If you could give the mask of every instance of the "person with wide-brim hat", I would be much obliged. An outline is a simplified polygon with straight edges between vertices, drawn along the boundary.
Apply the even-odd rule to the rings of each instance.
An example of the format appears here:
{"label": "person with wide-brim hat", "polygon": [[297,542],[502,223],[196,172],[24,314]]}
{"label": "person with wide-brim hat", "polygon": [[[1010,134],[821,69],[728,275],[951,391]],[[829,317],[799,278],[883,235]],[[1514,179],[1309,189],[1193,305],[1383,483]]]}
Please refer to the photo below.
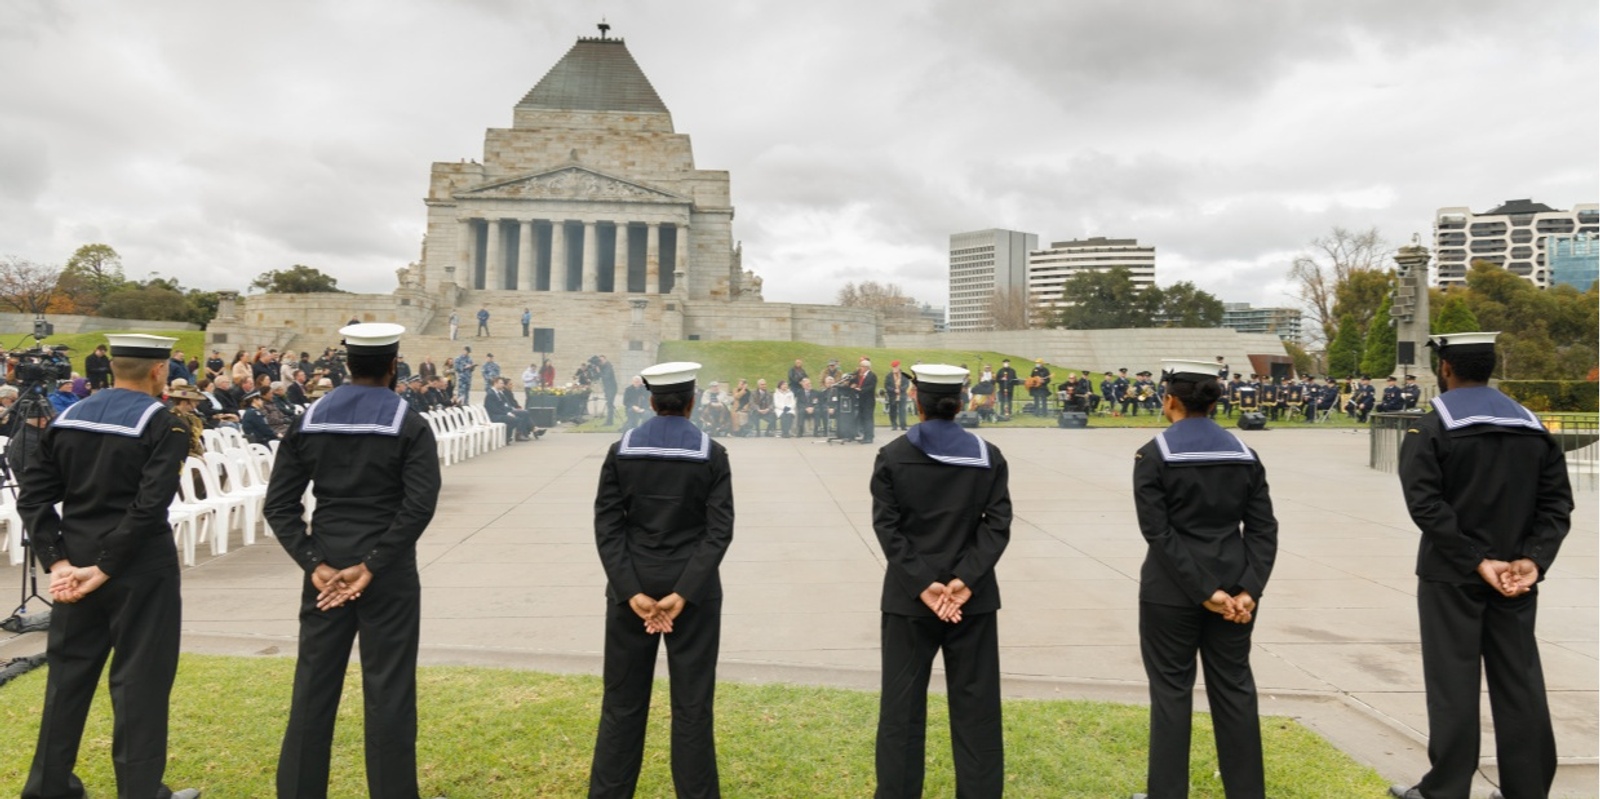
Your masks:
{"label": "person with wide-brim hat", "polygon": [[1134,506],[1147,549],[1139,580],[1139,640],[1151,699],[1146,791],[1151,798],[1188,796],[1190,743],[1197,653],[1203,666],[1223,787],[1229,799],[1262,799],[1266,793],[1257,695],[1249,660],[1256,611],[1274,565],[1278,535],[1265,470],[1255,452],[1209,417],[1223,393],[1214,362],[1171,358],[1162,362],[1166,393],[1161,412],[1172,423],[1136,452],[1133,474]]}
{"label": "person with wide-brim hat", "polygon": [[206,397],[185,378],[178,378],[169,383],[165,393],[169,403],[169,409],[186,428],[189,436],[189,455],[203,458],[205,451],[202,433],[205,427],[204,420],[197,411],[198,403],[206,401]]}

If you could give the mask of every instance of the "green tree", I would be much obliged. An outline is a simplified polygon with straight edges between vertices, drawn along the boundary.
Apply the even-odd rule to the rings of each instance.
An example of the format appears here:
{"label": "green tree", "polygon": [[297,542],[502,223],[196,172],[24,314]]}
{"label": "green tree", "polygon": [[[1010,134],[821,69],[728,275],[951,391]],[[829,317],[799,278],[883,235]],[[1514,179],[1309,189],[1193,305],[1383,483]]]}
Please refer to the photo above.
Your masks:
{"label": "green tree", "polygon": [[1377,378],[1392,374],[1397,361],[1397,333],[1390,317],[1392,298],[1386,296],[1368,325],[1361,361],[1361,373]]}
{"label": "green tree", "polygon": [[1430,327],[1430,334],[1437,335],[1449,333],[1471,332],[1480,331],[1478,320],[1471,309],[1465,296],[1459,293],[1452,293],[1440,308]]}
{"label": "green tree", "polygon": [[1155,287],[1141,291],[1132,279],[1131,272],[1123,266],[1104,271],[1086,271],[1063,283],[1063,301],[1070,304],[1056,315],[1053,326],[1066,329],[1111,329],[1152,327],[1160,310],[1161,292]]}
{"label": "green tree", "polygon": [[337,286],[337,279],[309,266],[297,264],[287,270],[274,270],[262,273],[249,285],[253,289],[258,289],[266,293],[301,293],[342,292]]}
{"label": "green tree", "polygon": [[1197,288],[1192,282],[1183,281],[1159,290],[1159,315],[1166,327],[1199,328],[1219,327],[1222,322],[1224,310],[1222,302],[1217,297]]}
{"label": "green tree", "polygon": [[189,322],[193,321],[194,308],[184,293],[159,282],[149,285],[131,285],[108,296],[100,308],[100,316],[115,318]]}
{"label": "green tree", "polygon": [[1335,288],[1334,314],[1337,319],[1348,314],[1353,317],[1363,331],[1376,319],[1384,316],[1378,309],[1387,302],[1397,283],[1393,270],[1370,269],[1351,272]]}
{"label": "green tree", "polygon": [[1328,371],[1330,377],[1342,378],[1356,373],[1359,368],[1363,348],[1359,327],[1353,316],[1347,315],[1340,318],[1335,336],[1328,349]]}
{"label": "green tree", "polygon": [[1317,371],[1314,358],[1308,353],[1304,347],[1293,341],[1284,341],[1284,348],[1291,358],[1296,374],[1301,375],[1311,374]]}
{"label": "green tree", "polygon": [[87,244],[78,248],[68,260],[61,273],[58,285],[59,291],[71,300],[77,312],[91,315],[97,313],[100,306],[111,294],[125,287],[127,282],[124,276],[120,255],[107,244]]}

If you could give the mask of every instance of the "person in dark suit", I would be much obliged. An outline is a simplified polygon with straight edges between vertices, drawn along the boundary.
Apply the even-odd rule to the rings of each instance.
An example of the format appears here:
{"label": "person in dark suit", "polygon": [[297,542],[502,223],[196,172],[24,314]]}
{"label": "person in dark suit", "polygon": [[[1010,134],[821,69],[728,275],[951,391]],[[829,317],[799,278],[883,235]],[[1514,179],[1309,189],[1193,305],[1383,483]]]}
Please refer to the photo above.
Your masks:
{"label": "person in dark suit", "polygon": [[1494,333],[1458,333],[1431,337],[1430,345],[1438,350],[1441,393],[1431,401],[1435,412],[1411,420],[1401,444],[1398,472],[1407,508],[1421,533],[1416,568],[1422,659],[1428,711],[1430,769],[1415,786],[1392,786],[1390,794],[1401,799],[1455,799],[1467,797],[1479,762],[1481,681],[1486,678],[1494,725],[1500,789],[1510,798],[1547,796],[1556,774],[1557,752],[1535,632],[1539,583],[1547,575],[1570,528],[1573,499],[1563,450],[1534,414],[1488,384],[1495,365]]}
{"label": "person in dark suit", "polygon": [[1050,384],[1052,373],[1041,358],[1035,360],[1035,365],[1029,375],[1038,383],[1029,389],[1031,400],[1030,412],[1037,416],[1044,416],[1048,411],[1048,403],[1050,395]]}
{"label": "person in dark suit", "polygon": [[1014,388],[1021,382],[1015,369],[1011,365],[1009,359],[1003,359],[1001,367],[995,374],[996,397],[1000,415],[1009,417],[1013,414]]}
{"label": "person in dark suit", "polygon": [[509,386],[509,378],[499,377],[485,394],[484,408],[491,421],[506,424],[508,441],[526,442],[535,437],[542,437],[544,430],[536,430],[527,411],[521,409]]}
{"label": "person in dark suit", "polygon": [[1197,652],[1202,658],[1222,781],[1229,799],[1263,799],[1265,791],[1257,696],[1249,659],[1255,611],[1273,568],[1277,547],[1277,529],[1264,468],[1255,452],[1208,417],[1222,394],[1214,363],[1170,359],[1163,362],[1167,393],[1161,410],[1173,424],[1136,452],[1133,476],[1135,510],[1149,549],[1141,570],[1139,617],[1141,651],[1150,688],[1151,716],[1147,792],[1156,799],[1188,796],[1192,701]]}
{"label": "person in dark suit", "polygon": [[[304,570],[299,617],[300,629],[292,699],[276,775],[278,798],[326,797],[335,720],[351,650],[358,636],[365,697],[366,774],[369,796],[390,799],[415,799],[418,795],[417,755],[416,664],[420,625],[420,586],[414,547],[434,515],[441,483],[436,443],[430,426],[393,391],[398,344],[403,326],[373,322],[342,327],[351,379],[322,397],[294,422],[278,451],[265,500],[264,515],[284,550]],[[308,527],[303,497],[310,484],[317,501]]]}
{"label": "person in dark suit", "polygon": [[803,360],[797,358],[788,371],[786,379],[792,390],[796,392],[798,398],[798,393],[801,383],[809,377],[803,365]]}
{"label": "person in dark suit", "polygon": [[633,797],[641,767],[654,669],[660,642],[665,638],[672,695],[672,777],[678,797],[715,797],[720,795],[713,729],[713,706],[722,596],[718,567],[733,537],[734,514],[732,481],[726,449],[690,422],[699,364],[682,362],[654,365],[641,373],[657,415],[612,444],[602,465],[595,503],[595,542],[607,577],[603,700],[591,771],[589,797]]}
{"label": "person in dark suit", "polygon": [[883,380],[883,392],[888,416],[892,430],[907,430],[906,417],[906,397],[910,378],[900,369],[900,360],[892,360],[891,371]]}
{"label": "person in dark suit", "polygon": [[110,385],[112,375],[110,359],[105,345],[98,345],[92,353],[85,358],[85,373],[92,390],[99,390]]}
{"label": "person in dark suit", "polygon": [[643,423],[649,410],[649,391],[645,388],[641,376],[635,375],[631,380],[630,384],[623,392],[623,403],[625,411],[625,420],[623,431],[629,430],[637,427]]}
{"label": "person in dark suit", "polygon": [[88,712],[108,656],[115,650],[110,687],[115,721],[112,742],[118,795],[186,799],[201,795],[192,788],[174,793],[162,783],[167,760],[169,698],[178,663],[181,616],[178,557],[167,516],[189,448],[189,432],[156,398],[164,391],[174,338],[134,334],[108,335],[114,385],[66,409],[43,431],[33,455],[24,463],[17,509],[32,537],[35,558],[49,573],[53,605],[46,647],[48,673],[37,748],[21,796],[25,799],[86,796],[82,781],[73,773]]}
{"label": "person in dark suit", "polygon": [[804,436],[807,425],[816,425],[816,413],[815,392],[809,378],[804,378],[798,383],[791,382],[791,389],[794,395],[795,409],[795,424],[793,435],[798,438]]}
{"label": "person in dark suit", "polygon": [[1004,748],[1001,723],[1000,676],[996,614],[1002,603],[993,570],[1008,544],[1012,516],[1007,463],[998,448],[955,424],[966,368],[937,364],[913,367],[919,424],[879,450],[872,474],[873,524],[887,563],[881,599],[882,686],[876,744],[877,798],[922,797],[925,753],[926,694],[935,655],[942,653],[947,685],[957,796],[999,797],[1004,789]]}
{"label": "person in dark suit", "polygon": [[857,433],[862,444],[870,444],[874,442],[875,418],[877,399],[878,376],[872,371],[870,360],[864,357],[860,359],[854,386],[858,398],[856,406],[857,420]]}

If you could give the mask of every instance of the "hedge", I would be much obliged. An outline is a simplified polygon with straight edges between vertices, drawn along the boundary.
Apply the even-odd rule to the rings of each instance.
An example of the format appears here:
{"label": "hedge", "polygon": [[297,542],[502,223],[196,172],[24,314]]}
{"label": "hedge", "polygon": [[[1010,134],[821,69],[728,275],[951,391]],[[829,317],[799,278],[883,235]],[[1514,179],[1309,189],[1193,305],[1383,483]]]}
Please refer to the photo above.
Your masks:
{"label": "hedge", "polygon": [[1536,412],[1550,411],[1563,412],[1595,412],[1600,409],[1600,384],[1586,381],[1520,380],[1498,381],[1497,387],[1503,392]]}

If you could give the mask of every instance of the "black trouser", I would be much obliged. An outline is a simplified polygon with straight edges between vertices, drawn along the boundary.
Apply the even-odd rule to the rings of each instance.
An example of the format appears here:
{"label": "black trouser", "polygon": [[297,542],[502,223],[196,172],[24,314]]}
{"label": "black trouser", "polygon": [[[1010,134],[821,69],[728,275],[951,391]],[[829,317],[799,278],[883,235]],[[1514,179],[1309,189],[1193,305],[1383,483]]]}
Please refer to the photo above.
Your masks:
{"label": "black trouser", "polygon": [[1014,388],[1008,385],[1006,386],[997,387],[997,403],[1001,414],[1009,416],[1013,414],[1013,404]]}
{"label": "black trouser", "polygon": [[719,650],[721,598],[688,604],[673,624],[673,632],[663,635],[646,633],[643,622],[626,603],[608,602],[605,631],[604,688],[600,722],[591,769],[589,797],[633,797],[640,773],[658,645],[665,637],[667,650],[671,712],[671,769],[677,797],[701,799],[720,796],[713,725],[716,664]]}
{"label": "black trouser", "polygon": [[507,427],[507,441],[511,440],[514,436],[524,438],[531,435],[533,427],[531,417],[526,410],[512,409],[501,415],[491,416],[491,422],[504,423]]}
{"label": "black trouser", "polygon": [[1556,774],[1557,753],[1535,633],[1537,590],[1508,599],[1482,582],[1465,585],[1419,580],[1417,596],[1429,724],[1429,756],[1431,769],[1416,786],[1428,799],[1466,799],[1479,758],[1480,675],[1485,672],[1494,727],[1501,792],[1510,799],[1547,796]]}
{"label": "black trouser", "polygon": [[819,407],[815,410],[815,414],[813,420],[813,437],[825,437],[829,435],[830,431],[830,417],[826,408]]}
{"label": "black trouser", "polygon": [[1188,796],[1190,747],[1196,652],[1201,656],[1225,795],[1230,799],[1260,799],[1265,796],[1263,762],[1256,690],[1249,659],[1254,621],[1243,625],[1230,622],[1200,606],[1168,606],[1141,601],[1139,624],[1142,656],[1149,684],[1151,712],[1147,793],[1151,799],[1169,799]]}
{"label": "black trouser", "polygon": [[786,438],[791,436],[797,418],[792,411],[786,410],[779,415],[778,421],[781,436]]}
{"label": "black trouser", "polygon": [[906,425],[905,399],[898,395],[886,395],[886,411],[892,430],[905,429]]}
{"label": "black trouser", "polygon": [[1047,405],[1048,399],[1048,392],[1043,390],[1035,389],[1030,392],[1031,396],[1031,412],[1037,416],[1044,416],[1048,411]]}
{"label": "black trouser", "polygon": [[530,321],[522,321],[522,337],[530,337]]}
{"label": "black trouser", "polygon": [[22,795],[23,799],[74,799],[86,795],[74,770],[86,719],[106,661],[110,657],[110,696],[114,713],[112,751],[119,798],[132,799],[170,796],[162,781],[167,760],[168,717],[170,693],[178,663],[181,622],[180,578],[177,567],[115,577],[76,603],[56,603],[52,609],[47,641],[48,677],[37,748]]}
{"label": "black trouser", "polygon": [[613,424],[615,419],[616,393],[614,389],[604,392],[604,398],[606,413],[606,424]]}
{"label": "black trouser", "polygon": [[925,751],[927,692],[934,655],[943,650],[957,798],[1001,797],[1004,786],[1004,755],[996,613],[968,614],[960,623],[950,624],[933,617],[915,617],[884,613],[881,618],[882,686],[876,744],[877,798],[921,797],[923,793]]}
{"label": "black trouser", "polygon": [[870,398],[860,403],[857,417],[858,435],[863,443],[872,443],[874,439],[875,427],[875,403]]}
{"label": "black trouser", "polygon": [[376,576],[360,598],[326,612],[316,608],[317,593],[308,574],[304,581],[300,617],[300,637],[289,720],[277,770],[277,794],[280,799],[319,799],[326,798],[335,721],[352,644],[358,637],[363,680],[365,753],[368,793],[375,799],[416,799],[418,792],[416,760],[416,666],[420,621],[420,588],[415,566],[394,568]]}

